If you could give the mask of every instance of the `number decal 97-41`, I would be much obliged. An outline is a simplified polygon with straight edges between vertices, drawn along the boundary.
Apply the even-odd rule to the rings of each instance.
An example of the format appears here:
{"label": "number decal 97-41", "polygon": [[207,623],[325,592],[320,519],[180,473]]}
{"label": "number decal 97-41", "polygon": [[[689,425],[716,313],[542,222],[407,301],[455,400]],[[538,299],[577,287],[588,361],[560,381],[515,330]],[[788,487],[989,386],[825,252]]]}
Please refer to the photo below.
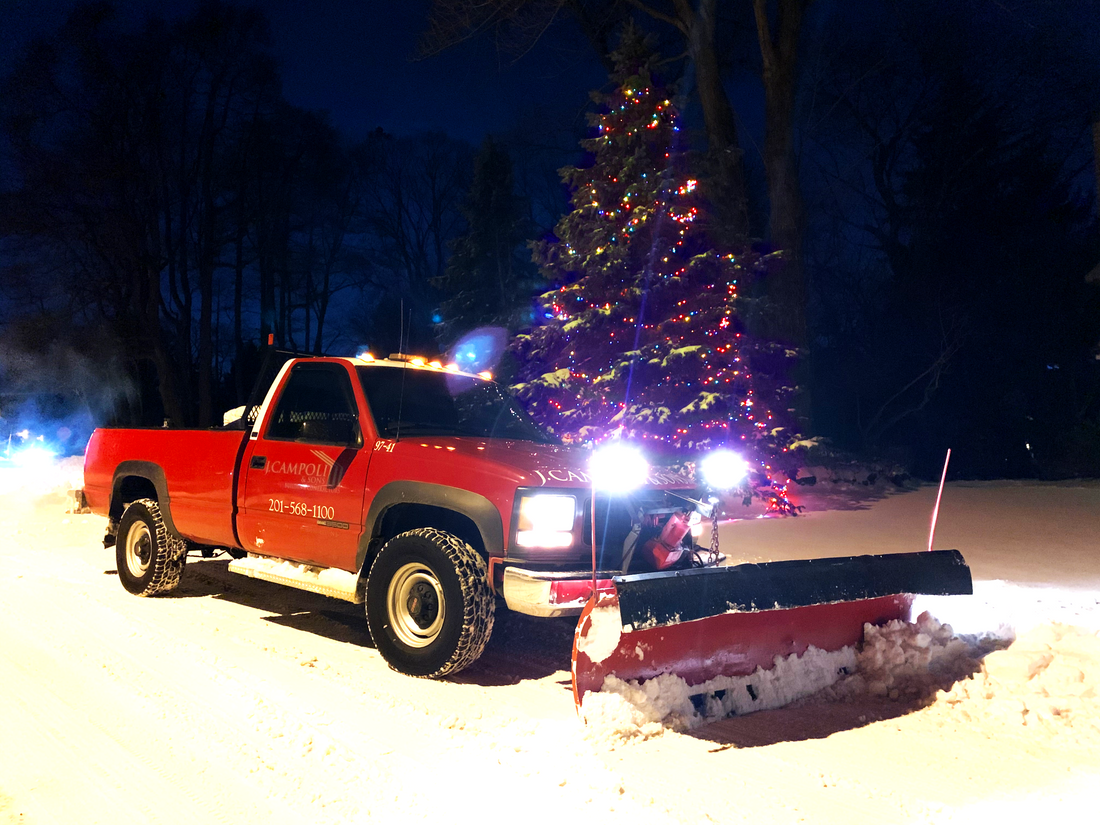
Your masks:
{"label": "number decal 97-41", "polygon": [[324,520],[333,520],[335,515],[334,507],[325,505],[308,504],[304,502],[269,499],[269,512],[273,512],[295,516],[307,517]]}

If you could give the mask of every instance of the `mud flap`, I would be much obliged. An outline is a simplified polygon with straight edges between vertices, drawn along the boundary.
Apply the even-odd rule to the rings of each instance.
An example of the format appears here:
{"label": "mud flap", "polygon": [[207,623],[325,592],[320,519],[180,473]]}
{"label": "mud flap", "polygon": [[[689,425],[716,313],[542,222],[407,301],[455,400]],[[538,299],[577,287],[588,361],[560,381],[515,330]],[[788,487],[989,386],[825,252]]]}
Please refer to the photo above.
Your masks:
{"label": "mud flap", "polygon": [[747,676],[759,668],[770,669],[778,657],[803,654],[811,645],[828,652],[861,642],[864,625],[908,618],[913,594],[950,595],[973,593],[969,569],[958,550],[788,561],[615,577],[615,592],[590,599],[580,617],[574,638],[572,668],[574,698],[579,709],[586,693],[601,690],[608,675],[627,681],[642,681],[666,673],[676,674],[692,687],[718,676]]}

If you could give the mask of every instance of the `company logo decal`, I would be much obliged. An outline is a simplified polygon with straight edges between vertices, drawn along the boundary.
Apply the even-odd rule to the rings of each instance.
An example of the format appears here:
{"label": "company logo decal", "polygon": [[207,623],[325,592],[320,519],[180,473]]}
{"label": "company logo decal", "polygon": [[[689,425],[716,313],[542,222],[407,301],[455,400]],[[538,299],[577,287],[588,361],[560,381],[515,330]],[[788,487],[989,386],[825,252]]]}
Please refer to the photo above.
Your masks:
{"label": "company logo decal", "polygon": [[310,454],[316,459],[312,461],[271,461],[265,465],[265,474],[271,473],[275,474],[297,476],[303,484],[318,488],[334,489],[338,487],[357,451],[345,448],[337,457],[332,457],[317,449],[311,449]]}

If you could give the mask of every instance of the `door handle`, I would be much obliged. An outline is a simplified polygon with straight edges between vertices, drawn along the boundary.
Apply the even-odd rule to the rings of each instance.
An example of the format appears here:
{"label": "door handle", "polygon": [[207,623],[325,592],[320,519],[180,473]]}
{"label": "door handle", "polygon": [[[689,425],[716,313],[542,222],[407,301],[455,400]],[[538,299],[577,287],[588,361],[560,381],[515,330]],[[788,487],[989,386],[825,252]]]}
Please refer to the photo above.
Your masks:
{"label": "door handle", "polygon": [[266,457],[253,455],[250,461],[250,469],[264,469],[266,464]]}

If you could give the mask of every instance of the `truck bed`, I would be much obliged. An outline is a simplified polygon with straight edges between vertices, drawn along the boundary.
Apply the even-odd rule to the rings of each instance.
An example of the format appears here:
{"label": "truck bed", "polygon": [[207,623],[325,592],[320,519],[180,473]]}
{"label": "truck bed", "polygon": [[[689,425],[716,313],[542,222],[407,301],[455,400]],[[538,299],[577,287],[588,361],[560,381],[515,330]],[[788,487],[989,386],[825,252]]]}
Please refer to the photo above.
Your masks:
{"label": "truck bed", "polygon": [[234,491],[234,470],[239,449],[247,434],[244,430],[115,429],[97,429],[89,442],[85,458],[85,493],[89,505],[96,514],[109,515],[111,494],[115,479],[137,465],[159,468],[159,477],[165,489],[160,494],[167,494],[176,531],[185,538],[199,543],[220,546],[237,546],[233,522],[235,508]]}

